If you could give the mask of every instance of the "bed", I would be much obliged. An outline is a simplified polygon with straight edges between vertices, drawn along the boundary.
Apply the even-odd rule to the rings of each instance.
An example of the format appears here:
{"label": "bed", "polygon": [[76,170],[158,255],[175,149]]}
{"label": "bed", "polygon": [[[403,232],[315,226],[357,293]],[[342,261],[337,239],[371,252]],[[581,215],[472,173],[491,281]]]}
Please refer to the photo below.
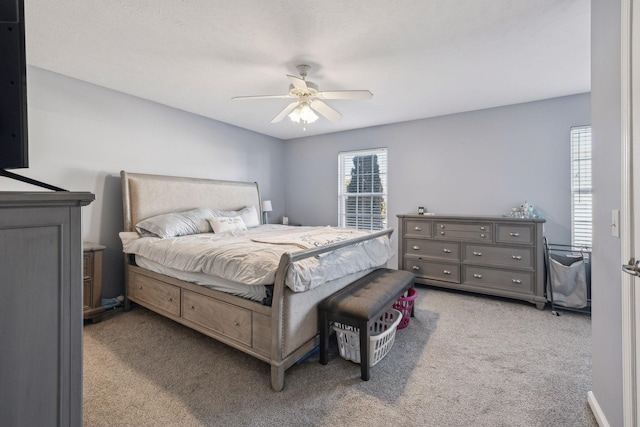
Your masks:
{"label": "bed", "polygon": [[[384,266],[393,253],[389,241],[393,229],[365,233],[338,229],[339,238],[326,238],[327,230],[263,224],[260,212],[261,202],[257,183],[215,180],[134,173],[121,171],[124,229],[121,234],[125,263],[125,310],[136,303],[270,364],[271,368],[271,386],[276,392],[284,389],[284,372],[318,345],[317,303],[378,267]],[[172,251],[186,242],[199,248],[207,241],[220,240],[225,236],[236,243],[234,258],[249,238],[253,244],[261,244],[266,249],[258,251],[271,257],[268,269],[262,261],[253,261],[225,269],[241,275],[213,277],[214,285],[209,284],[205,278],[213,275],[204,267],[216,262],[200,260],[200,255],[192,257],[194,261],[174,261],[174,253],[158,255],[157,247]],[[178,213],[202,210],[227,213],[222,220],[207,219],[211,229],[185,236],[171,236],[147,235],[141,224]],[[239,225],[255,222],[252,227],[232,228],[239,224],[227,224],[248,212],[252,215]],[[244,283],[247,269],[266,271],[260,278]],[[292,279],[306,274],[309,269],[313,276],[302,282]],[[350,265],[356,260],[361,264],[346,269],[338,268],[335,263]],[[313,236],[311,244],[297,244],[303,236],[307,240]],[[374,253],[366,263],[361,251]],[[297,237],[294,241],[281,236],[289,232]],[[146,252],[141,248],[146,241],[153,247]],[[240,285],[239,291],[230,290],[236,284]],[[189,265],[195,271],[186,271],[185,264]]]}

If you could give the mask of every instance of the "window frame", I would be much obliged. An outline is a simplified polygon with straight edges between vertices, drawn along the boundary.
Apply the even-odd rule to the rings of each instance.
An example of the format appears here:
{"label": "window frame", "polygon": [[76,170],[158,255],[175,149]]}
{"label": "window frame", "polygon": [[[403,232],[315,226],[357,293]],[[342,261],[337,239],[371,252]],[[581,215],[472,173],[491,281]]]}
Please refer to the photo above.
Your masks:
{"label": "window frame", "polygon": [[577,247],[591,247],[593,236],[593,197],[592,174],[592,134],[591,125],[570,127],[570,176],[571,198],[571,245]]}
{"label": "window frame", "polygon": [[[388,151],[386,147],[338,152],[338,227],[366,230],[382,230],[387,228],[388,224]],[[365,179],[358,179],[356,185],[359,186],[361,181],[365,185],[371,185],[370,191],[347,191],[353,175],[353,161],[355,157],[376,156],[378,169],[377,173],[372,170],[368,172],[356,171],[357,176],[364,178],[371,174],[371,181],[367,184]],[[360,211],[361,206],[368,206],[372,211],[379,205],[381,212],[379,213]],[[355,197],[355,212],[349,213],[348,202],[354,202]],[[382,191],[374,191],[373,186],[378,186],[378,179]],[[375,201],[380,196],[381,200]]]}

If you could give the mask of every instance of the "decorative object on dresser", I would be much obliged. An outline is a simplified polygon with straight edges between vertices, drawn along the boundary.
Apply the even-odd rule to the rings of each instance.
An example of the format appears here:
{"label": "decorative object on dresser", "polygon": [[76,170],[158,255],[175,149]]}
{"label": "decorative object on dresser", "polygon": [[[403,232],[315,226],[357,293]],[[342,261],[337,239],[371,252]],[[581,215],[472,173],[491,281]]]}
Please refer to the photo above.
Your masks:
{"label": "decorative object on dresser", "polygon": [[399,268],[416,274],[416,283],[455,289],[522,300],[535,304],[538,309],[543,309],[546,302],[544,291],[543,219],[482,216],[422,215],[407,214],[398,216],[399,244]]}
{"label": "decorative object on dresser", "polygon": [[0,386],[2,390],[0,402],[0,424],[7,426],[23,425],[28,426],[78,426],[82,424],[82,261],[81,207],[94,201],[94,194],[84,192],[0,192],[0,299],[2,306],[0,313]]}
{"label": "decorative object on dresser", "polygon": [[101,297],[102,293],[102,254],[106,247],[97,243],[83,242],[83,301],[84,305],[83,310],[84,319],[89,319],[94,323],[98,322],[105,309],[102,305]]}

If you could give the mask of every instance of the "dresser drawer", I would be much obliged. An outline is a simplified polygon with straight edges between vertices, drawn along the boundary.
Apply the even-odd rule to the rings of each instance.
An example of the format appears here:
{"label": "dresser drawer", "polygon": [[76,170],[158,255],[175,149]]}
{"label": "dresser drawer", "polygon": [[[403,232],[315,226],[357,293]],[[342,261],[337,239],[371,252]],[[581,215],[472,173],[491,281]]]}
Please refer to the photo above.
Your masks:
{"label": "dresser drawer", "polygon": [[91,278],[93,275],[93,262],[94,256],[93,252],[84,252],[83,257],[83,274],[84,278]]}
{"label": "dresser drawer", "polygon": [[523,272],[524,271],[502,270],[471,266],[463,266],[464,283],[481,287],[502,289],[517,292],[533,292],[533,273]]}
{"label": "dresser drawer", "polygon": [[456,263],[450,263],[430,261],[419,258],[404,256],[404,262],[405,270],[413,272],[418,277],[426,278],[449,282],[456,283],[460,283],[460,265]]}
{"label": "dresser drawer", "polygon": [[405,254],[421,256],[432,258],[451,260],[460,261],[460,243],[456,242],[449,242],[415,239],[406,239]]}
{"label": "dresser drawer", "polygon": [[210,298],[187,290],[183,290],[182,309],[182,317],[187,320],[191,321],[213,331],[243,343],[247,345],[251,345],[252,320],[250,311],[237,306],[214,300]]}
{"label": "dresser drawer", "polygon": [[432,233],[431,234],[432,221],[416,220],[408,220],[408,219],[404,221],[404,234],[408,236],[431,237]]}
{"label": "dresser drawer", "polygon": [[442,239],[467,240],[492,242],[492,223],[466,223],[444,222],[436,222],[435,227],[435,237]]}
{"label": "dresser drawer", "polygon": [[465,245],[463,261],[469,263],[502,266],[513,268],[533,269],[534,265],[533,248],[519,247],[506,247],[469,244]]}
{"label": "dresser drawer", "polygon": [[527,225],[497,224],[497,234],[496,241],[498,242],[522,244],[534,244],[534,233],[533,226]]}
{"label": "dresser drawer", "polygon": [[133,279],[128,287],[128,294],[131,298],[139,300],[176,316],[180,316],[180,288],[164,283],[159,283],[143,275],[136,274],[132,275]]}

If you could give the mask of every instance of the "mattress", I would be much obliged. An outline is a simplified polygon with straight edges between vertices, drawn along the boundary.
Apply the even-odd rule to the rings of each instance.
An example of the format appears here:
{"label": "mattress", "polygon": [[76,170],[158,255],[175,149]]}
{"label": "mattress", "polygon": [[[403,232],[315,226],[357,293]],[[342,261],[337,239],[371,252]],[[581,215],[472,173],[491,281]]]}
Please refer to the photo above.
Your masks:
{"label": "mattress", "polygon": [[[276,227],[267,225],[244,230],[221,233],[203,233],[169,238],[141,237],[135,233],[120,233],[124,252],[138,256],[175,270],[188,273],[202,273],[232,282],[248,285],[272,285],[275,280],[275,274],[282,255],[362,236],[369,232],[331,227]],[[388,236],[382,236],[292,263],[286,272],[285,285],[295,292],[303,292],[344,276],[386,264],[393,254]]]}

